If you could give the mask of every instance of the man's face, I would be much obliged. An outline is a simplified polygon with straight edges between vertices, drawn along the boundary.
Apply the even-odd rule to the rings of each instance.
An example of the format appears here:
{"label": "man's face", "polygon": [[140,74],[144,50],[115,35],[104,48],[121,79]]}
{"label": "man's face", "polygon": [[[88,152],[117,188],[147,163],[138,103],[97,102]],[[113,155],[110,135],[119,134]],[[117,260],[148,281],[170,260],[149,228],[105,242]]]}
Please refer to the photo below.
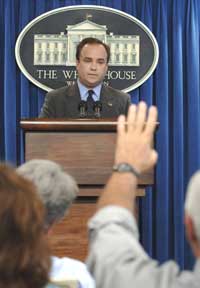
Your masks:
{"label": "man's face", "polygon": [[96,86],[103,81],[104,78],[108,68],[107,59],[107,53],[103,45],[99,44],[86,44],[82,49],[80,55],[80,59],[76,61],[76,66],[78,73],[79,79],[82,84],[89,88],[92,88]]}

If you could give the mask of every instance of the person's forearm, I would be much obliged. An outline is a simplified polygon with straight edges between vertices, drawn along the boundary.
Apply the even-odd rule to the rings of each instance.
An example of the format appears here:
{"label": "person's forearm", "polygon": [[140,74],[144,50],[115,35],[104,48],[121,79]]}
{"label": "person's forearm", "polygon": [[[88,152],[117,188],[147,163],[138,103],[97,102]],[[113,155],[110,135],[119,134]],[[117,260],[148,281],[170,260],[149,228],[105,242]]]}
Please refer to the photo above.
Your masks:
{"label": "person's forearm", "polygon": [[135,194],[137,194],[133,192],[137,189],[137,178],[131,173],[120,173],[114,172],[116,173],[113,173],[109,180],[103,193],[98,202],[98,204],[97,208],[99,209],[104,207],[108,205],[115,205],[123,207],[130,210],[131,211],[133,211],[133,207],[135,198]]}

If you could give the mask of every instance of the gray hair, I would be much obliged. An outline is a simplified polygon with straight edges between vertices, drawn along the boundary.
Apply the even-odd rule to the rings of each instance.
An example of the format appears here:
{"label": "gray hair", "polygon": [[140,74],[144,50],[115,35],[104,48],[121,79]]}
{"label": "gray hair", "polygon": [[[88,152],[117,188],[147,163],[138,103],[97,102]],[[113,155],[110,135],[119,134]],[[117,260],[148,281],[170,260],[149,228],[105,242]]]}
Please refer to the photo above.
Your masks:
{"label": "gray hair", "polygon": [[36,160],[31,160],[20,166],[16,170],[19,174],[28,179],[32,181],[36,187],[39,195],[42,201],[46,208],[45,226],[47,229],[51,225],[56,221],[60,220],[65,214],[75,198],[78,193],[78,187],[74,179],[68,174],[64,172],[61,166],[49,160],[42,160],[34,159]]}
{"label": "gray hair", "polygon": [[200,243],[200,171],[197,171],[191,178],[189,182],[186,195],[185,206],[185,212],[192,218],[194,225],[196,234],[198,238],[198,239]]}

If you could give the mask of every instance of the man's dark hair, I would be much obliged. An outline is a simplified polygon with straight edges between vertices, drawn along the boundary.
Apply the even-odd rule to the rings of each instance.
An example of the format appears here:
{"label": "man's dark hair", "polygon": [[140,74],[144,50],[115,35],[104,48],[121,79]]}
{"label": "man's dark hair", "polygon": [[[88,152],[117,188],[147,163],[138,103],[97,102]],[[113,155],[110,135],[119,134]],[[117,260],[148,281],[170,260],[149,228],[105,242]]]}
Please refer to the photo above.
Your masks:
{"label": "man's dark hair", "polygon": [[96,38],[88,37],[89,38],[85,38],[77,45],[76,54],[76,60],[80,61],[80,56],[82,48],[87,44],[94,45],[96,44],[101,45],[105,48],[107,55],[107,63],[109,62],[110,56],[110,47],[106,44],[104,43],[100,40]]}

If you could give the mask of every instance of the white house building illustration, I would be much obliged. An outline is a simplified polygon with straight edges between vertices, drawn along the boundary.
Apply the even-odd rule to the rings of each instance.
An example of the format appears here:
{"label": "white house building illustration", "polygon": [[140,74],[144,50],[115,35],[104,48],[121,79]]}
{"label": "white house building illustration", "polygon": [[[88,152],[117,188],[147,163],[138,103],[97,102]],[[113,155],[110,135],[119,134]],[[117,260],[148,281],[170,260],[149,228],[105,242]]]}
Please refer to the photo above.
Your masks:
{"label": "white house building illustration", "polygon": [[109,65],[118,66],[140,66],[140,39],[139,35],[115,35],[112,33],[107,34],[107,27],[104,25],[100,25],[93,22],[88,19],[90,15],[86,15],[87,19],[84,21],[74,25],[68,25],[66,28],[66,32],[62,32],[59,34],[34,34],[34,65],[40,65],[71,66],[75,66],[76,62],[75,54],[77,44],[83,39],[87,37],[94,37],[99,39],[110,46],[111,52],[111,57]]}

